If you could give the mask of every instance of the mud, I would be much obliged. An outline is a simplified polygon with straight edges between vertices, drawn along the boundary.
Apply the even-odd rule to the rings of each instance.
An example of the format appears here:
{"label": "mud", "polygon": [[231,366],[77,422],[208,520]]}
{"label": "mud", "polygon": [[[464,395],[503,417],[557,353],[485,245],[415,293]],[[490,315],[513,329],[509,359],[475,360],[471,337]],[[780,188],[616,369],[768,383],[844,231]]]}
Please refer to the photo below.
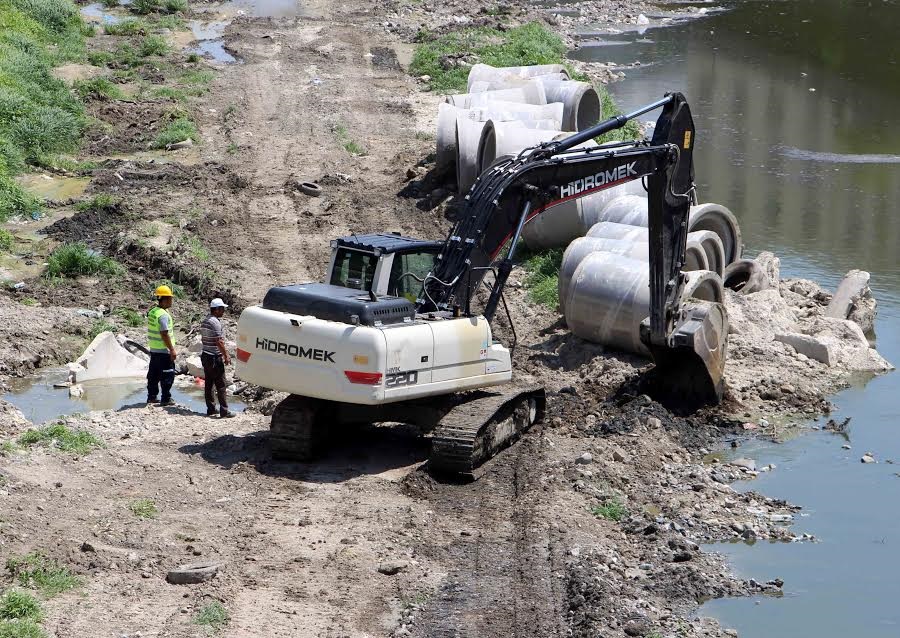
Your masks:
{"label": "mud", "polygon": [[[223,636],[526,636],[725,635],[715,622],[691,619],[698,602],[712,596],[781,592],[777,572],[761,583],[732,576],[720,557],[699,551],[698,544],[720,539],[814,542],[789,526],[797,507],[728,486],[759,471],[718,463],[710,448],[749,435],[778,436],[767,424],[828,410],[827,395],[846,381],[841,369],[800,357],[767,335],[773,329],[813,331],[831,296],[811,282],[782,281],[765,293],[727,300],[734,326],[724,406],[678,417],[642,393],[640,379],[649,362],[583,342],[569,334],[556,311],[530,302],[518,270],[506,291],[518,338],[514,356],[518,376],[545,384],[549,393],[547,421],[491,462],[479,482],[465,485],[438,482],[422,470],[429,443],[401,426],[384,425],[353,429],[314,464],[272,462],[266,435],[269,413],[281,395],[251,388],[241,395],[254,408],[230,420],[209,419],[185,407],[149,408],[140,404],[64,418],[69,427],[91,431],[106,446],[82,457],[39,446],[0,455],[1,540],[9,556],[40,549],[81,575],[82,589],[48,600],[45,628],[59,636],[133,635],[192,636],[199,632],[193,617],[213,598],[230,610]],[[478,3],[456,0],[446,3],[307,3],[301,16],[234,19],[223,38],[243,64],[219,67],[209,93],[186,103],[203,140],[187,160],[107,159],[110,153],[144,151],[174,105],[167,101],[94,102],[89,113],[106,124],[90,132],[81,158],[100,161],[85,197],[107,192],[121,202],[108,211],[75,212],[72,200],[49,210],[49,220],[15,222],[25,234],[46,226],[48,243],[81,240],[127,267],[122,278],[81,278],[61,284],[30,277],[24,290],[0,293],[0,380],[71,360],[84,348],[96,313],[138,339],[142,329],[124,327],[109,310],[121,306],[145,312],[155,283],[169,279],[184,289],[172,309],[181,342],[202,316],[209,296],[222,296],[235,312],[259,300],[271,285],[322,278],[332,238],[352,232],[395,231],[428,239],[445,236],[450,210],[430,159],[434,143],[418,133],[433,132],[437,100],[398,67],[419,28],[446,29],[476,23],[505,25],[543,15],[544,9],[515,1],[499,17]],[[174,586],[164,581],[168,569],[198,559],[223,564],[219,576],[200,585]],[[586,5],[602,22],[632,24],[648,6],[617,0]],[[11,442],[31,424],[0,399],[0,433]],[[127,507],[136,498],[153,498],[160,514],[138,520]],[[299,181],[317,181],[325,192],[316,199],[294,188]],[[880,362],[856,344],[853,356],[873,368]],[[496,334],[509,342],[513,328],[501,318]],[[102,35],[95,45],[114,49],[116,39]],[[354,156],[344,146],[354,140],[366,153]],[[184,65],[185,52],[175,51],[168,62]],[[601,79],[613,76],[599,66],[590,72]]]}

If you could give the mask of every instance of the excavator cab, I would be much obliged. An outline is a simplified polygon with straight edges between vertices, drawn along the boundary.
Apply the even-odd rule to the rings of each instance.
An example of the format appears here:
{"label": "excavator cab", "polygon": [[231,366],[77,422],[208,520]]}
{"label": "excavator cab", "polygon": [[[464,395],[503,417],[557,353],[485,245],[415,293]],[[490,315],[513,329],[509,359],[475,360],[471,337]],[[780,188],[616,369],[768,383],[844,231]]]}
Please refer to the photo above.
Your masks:
{"label": "excavator cab", "polygon": [[377,233],[362,235],[351,235],[332,241],[332,255],[329,267],[329,281],[331,285],[371,292],[378,296],[393,296],[415,301],[422,287],[422,281],[434,267],[434,261],[444,242],[420,240],[393,233]]}

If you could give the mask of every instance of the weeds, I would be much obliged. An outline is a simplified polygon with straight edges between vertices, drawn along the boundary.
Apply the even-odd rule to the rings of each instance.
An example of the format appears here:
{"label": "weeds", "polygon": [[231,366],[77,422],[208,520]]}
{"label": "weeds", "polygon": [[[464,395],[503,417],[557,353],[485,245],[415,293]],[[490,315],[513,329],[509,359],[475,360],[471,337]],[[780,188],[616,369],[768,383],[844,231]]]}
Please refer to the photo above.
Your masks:
{"label": "weeds", "polygon": [[33,298],[27,297],[23,298],[20,302],[22,305],[29,306],[37,306],[38,304],[37,300]]}
{"label": "weeds", "polygon": [[118,327],[102,319],[98,319],[93,323],[88,335],[89,340],[91,341],[104,332],[118,332]]}
{"label": "weeds", "polygon": [[113,276],[122,274],[124,270],[120,264],[111,258],[103,256],[89,249],[84,243],[79,242],[61,245],[49,255],[47,269],[45,274],[47,278],[68,277],[76,277],[82,275],[91,275],[104,274]]}
{"label": "weeds", "polygon": [[152,146],[155,148],[165,148],[167,145],[172,144],[190,139],[195,142],[200,141],[196,127],[192,121],[185,117],[178,117],[163,129],[153,142]]}
{"label": "weeds", "polygon": [[415,52],[410,67],[411,73],[418,76],[430,75],[429,86],[431,90],[446,92],[462,91],[466,88],[469,69],[472,64],[479,62],[496,66],[512,66],[561,63],[566,47],[561,39],[538,23],[534,22],[501,32],[496,29],[484,27],[471,28],[436,36],[426,33],[420,33],[420,43]]}
{"label": "weeds", "polygon": [[30,620],[12,620],[10,621],[0,621],[0,638],[47,638],[46,634],[37,623]]}
{"label": "weeds", "polygon": [[18,438],[17,442],[21,446],[26,448],[40,444],[47,444],[61,451],[70,452],[80,455],[86,455],[96,448],[103,447],[103,442],[90,433],[84,430],[73,430],[69,428],[62,422],[35,428],[30,428]]}
{"label": "weeds", "polygon": [[125,98],[124,94],[118,86],[105,77],[97,77],[85,80],[77,80],[73,83],[73,87],[80,97],[84,100],[102,100],[111,99],[120,100]]}
{"label": "weeds", "polygon": [[130,502],[128,506],[129,510],[136,516],[139,518],[147,519],[155,517],[158,512],[155,504],[152,499],[144,498]]}
{"label": "weeds", "polygon": [[87,60],[91,65],[99,67],[104,67],[113,61],[114,57],[112,53],[104,51],[90,51],[87,56]]}
{"label": "weeds", "polygon": [[618,522],[622,520],[627,514],[627,509],[618,499],[614,498],[601,505],[597,506],[591,508],[591,512],[594,516],[608,520]]}
{"label": "weeds", "polygon": [[119,6],[119,0],[101,0],[101,2],[105,8],[115,8]]}
{"label": "weeds", "polygon": [[33,597],[30,593],[20,590],[11,588],[6,590],[0,599],[0,620],[6,621],[11,620],[29,620],[35,622],[41,622],[44,615],[42,608],[38,600]]}
{"label": "weeds", "polygon": [[333,125],[333,133],[343,148],[349,153],[354,156],[362,156],[367,154],[367,150],[365,148],[355,141],[350,139],[348,132],[345,126],[341,124]]}
{"label": "weeds", "polygon": [[186,11],[188,7],[187,0],[134,0],[128,7],[133,12],[142,15],[154,13],[181,13]]}
{"label": "weeds", "polygon": [[75,206],[78,211],[83,212],[113,212],[118,209],[119,205],[121,204],[121,200],[109,194],[103,193],[93,197],[88,200],[80,202]]}
{"label": "weeds", "polygon": [[141,235],[146,238],[150,238],[159,236],[160,232],[159,225],[154,222],[151,222],[144,225],[141,230]]}
{"label": "weeds", "polygon": [[104,30],[108,35],[119,36],[133,36],[145,33],[148,29],[147,23],[142,20],[136,19],[128,19],[115,23],[104,24]]}
{"label": "weeds", "polygon": [[185,23],[183,19],[175,15],[166,15],[158,18],[155,25],[160,28],[165,28],[175,30],[185,27]]}
{"label": "weeds", "polygon": [[229,622],[229,616],[227,610],[222,604],[217,601],[213,601],[202,608],[194,620],[194,624],[210,627],[212,630],[217,631],[224,627]]}
{"label": "weeds", "polygon": [[230,155],[236,155],[239,151],[239,146],[234,142],[230,142],[227,148],[226,147],[226,152]]}
{"label": "weeds", "polygon": [[563,249],[552,249],[546,252],[532,253],[526,250],[521,253],[524,257],[521,263],[528,274],[525,278],[524,285],[528,292],[528,298],[535,302],[555,309],[559,305],[558,282],[558,277],[563,255]]}
{"label": "weeds", "polygon": [[200,62],[202,58],[198,53],[192,52],[187,56],[186,61],[192,64],[196,64]]}
{"label": "weeds", "polygon": [[163,36],[156,35],[148,35],[142,39],[139,52],[142,57],[157,56],[162,56],[167,54],[170,49],[169,45]]}
{"label": "weeds", "polygon": [[132,309],[123,307],[119,307],[114,312],[115,315],[119,317],[130,327],[141,327],[144,323],[144,319],[142,315]]}
{"label": "weeds", "polygon": [[14,235],[10,232],[4,229],[0,229],[0,251],[10,251],[14,245],[15,241]]}
{"label": "weeds", "polygon": [[40,591],[42,595],[48,598],[80,586],[80,580],[67,568],[38,552],[34,552],[25,556],[9,558],[6,563],[6,568],[22,587],[31,587]]}
{"label": "weeds", "polygon": [[211,260],[210,254],[207,248],[204,246],[199,238],[191,236],[183,236],[183,242],[192,256],[199,261],[205,263]]}

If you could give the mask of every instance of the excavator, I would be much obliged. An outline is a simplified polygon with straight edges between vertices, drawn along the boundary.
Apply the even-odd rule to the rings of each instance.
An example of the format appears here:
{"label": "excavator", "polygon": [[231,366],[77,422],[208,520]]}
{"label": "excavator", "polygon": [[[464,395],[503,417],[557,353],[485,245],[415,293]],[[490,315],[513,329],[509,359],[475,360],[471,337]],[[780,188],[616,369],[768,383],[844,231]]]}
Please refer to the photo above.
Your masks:
{"label": "excavator", "polygon": [[[695,199],[692,153],[696,135],[690,109],[682,93],[668,93],[664,98],[624,115],[616,116],[560,141],[549,142],[496,162],[483,173],[465,197],[453,228],[442,243],[383,233],[345,237],[333,242],[328,282],[271,287],[261,304],[244,309],[238,324],[236,373],[243,381],[290,393],[273,411],[270,432],[273,457],[309,461],[327,439],[349,424],[399,422],[412,424],[430,433],[432,442],[428,465],[432,471],[476,478],[481,465],[543,418],[546,403],[545,388],[513,382],[511,350],[493,338],[491,326],[502,301],[524,224],[555,205],[636,179],[645,179],[649,205],[650,315],[640,326],[642,340],[652,354],[655,378],[672,394],[695,405],[720,401],[727,342],[727,317],[721,304],[681,299],[689,207]],[[624,126],[627,121],[661,107],[651,139],[587,147],[595,137]],[[481,312],[471,310],[477,297]]]}

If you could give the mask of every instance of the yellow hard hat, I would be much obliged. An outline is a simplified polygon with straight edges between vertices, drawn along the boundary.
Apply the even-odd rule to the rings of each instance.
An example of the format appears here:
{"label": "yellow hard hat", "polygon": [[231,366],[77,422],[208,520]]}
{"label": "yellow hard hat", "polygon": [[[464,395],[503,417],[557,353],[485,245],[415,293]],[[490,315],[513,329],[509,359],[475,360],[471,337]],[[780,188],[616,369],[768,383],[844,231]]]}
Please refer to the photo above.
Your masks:
{"label": "yellow hard hat", "polygon": [[165,285],[160,285],[162,286],[157,287],[155,293],[156,297],[172,297],[173,295],[172,291],[169,286]]}

